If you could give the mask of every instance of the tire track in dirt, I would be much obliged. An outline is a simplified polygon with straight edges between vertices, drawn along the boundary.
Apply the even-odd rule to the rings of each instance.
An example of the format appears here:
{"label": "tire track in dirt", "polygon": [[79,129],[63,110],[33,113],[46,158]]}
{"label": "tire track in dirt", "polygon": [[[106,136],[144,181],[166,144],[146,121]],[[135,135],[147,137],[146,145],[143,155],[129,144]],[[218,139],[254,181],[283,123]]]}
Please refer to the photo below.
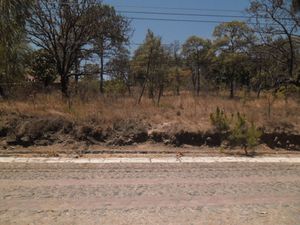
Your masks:
{"label": "tire track in dirt", "polygon": [[249,225],[260,224],[269,225],[280,224],[296,225],[300,218],[300,165],[296,164],[274,163],[253,164],[241,163],[223,163],[203,164],[199,163],[183,164],[111,164],[103,165],[41,164],[0,164],[0,224],[111,224],[244,224]]}
{"label": "tire track in dirt", "polygon": [[162,197],[150,197],[110,198],[83,198],[73,199],[69,198],[59,199],[46,199],[6,200],[2,200],[0,207],[0,210],[5,210],[9,207],[9,210],[51,210],[64,210],[68,209],[87,210],[99,209],[103,208],[108,209],[131,209],[155,207],[165,207],[180,208],[189,207],[212,206],[225,206],[249,204],[275,204],[296,203],[300,203],[300,197],[299,195],[259,196],[255,195],[239,196],[234,197],[230,196],[220,196],[206,197],[199,197],[187,198],[186,196],[182,196],[174,198]]}

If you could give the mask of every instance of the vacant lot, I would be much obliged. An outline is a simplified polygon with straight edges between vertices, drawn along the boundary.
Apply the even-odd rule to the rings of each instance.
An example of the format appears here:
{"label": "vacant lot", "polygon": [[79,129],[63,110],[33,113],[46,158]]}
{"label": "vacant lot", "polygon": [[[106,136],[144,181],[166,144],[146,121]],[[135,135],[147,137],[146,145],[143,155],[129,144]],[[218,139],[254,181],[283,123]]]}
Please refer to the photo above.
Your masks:
{"label": "vacant lot", "polygon": [[218,147],[223,144],[218,133],[211,124],[210,116],[219,106],[229,116],[238,112],[264,132],[259,141],[271,148],[281,148],[293,150],[299,149],[300,143],[300,106],[298,98],[275,98],[269,95],[264,95],[259,99],[249,96],[238,97],[234,99],[229,99],[224,96],[205,96],[195,97],[188,93],[184,93],[180,96],[167,95],[163,97],[159,106],[155,105],[152,100],[146,98],[142,100],[141,104],[137,104],[137,99],[133,97],[98,97],[84,99],[72,98],[68,101],[62,100],[59,94],[30,96],[25,100],[10,100],[0,102],[0,134],[2,148],[14,145],[25,146],[47,146],[55,144],[96,145],[116,146],[133,145],[150,141],[154,143],[161,143],[173,146],[180,146],[185,145]]}

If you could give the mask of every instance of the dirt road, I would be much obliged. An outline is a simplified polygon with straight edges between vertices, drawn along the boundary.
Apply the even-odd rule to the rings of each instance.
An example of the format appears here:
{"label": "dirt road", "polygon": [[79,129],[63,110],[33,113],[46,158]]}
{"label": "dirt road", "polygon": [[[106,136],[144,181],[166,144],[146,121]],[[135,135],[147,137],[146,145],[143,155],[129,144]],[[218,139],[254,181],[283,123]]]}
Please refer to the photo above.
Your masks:
{"label": "dirt road", "polygon": [[44,164],[0,163],[0,224],[6,225],[13,224],[125,224],[200,224],[211,225],[220,224],[290,225],[300,225],[300,164],[284,163],[219,163],[149,164]]}

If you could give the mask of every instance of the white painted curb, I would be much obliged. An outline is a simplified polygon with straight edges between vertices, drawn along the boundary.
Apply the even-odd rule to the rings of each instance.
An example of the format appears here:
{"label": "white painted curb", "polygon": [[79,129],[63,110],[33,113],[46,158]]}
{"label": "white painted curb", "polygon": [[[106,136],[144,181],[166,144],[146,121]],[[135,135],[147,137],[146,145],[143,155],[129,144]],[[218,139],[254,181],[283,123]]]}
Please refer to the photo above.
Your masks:
{"label": "white painted curb", "polygon": [[128,163],[189,163],[223,163],[227,162],[246,163],[300,163],[300,157],[259,157],[255,158],[239,157],[182,157],[178,158],[174,157],[156,158],[145,158],[147,157],[139,158],[78,158],[80,159],[72,158],[60,158],[56,157],[44,158],[40,157],[32,158],[8,157],[0,157],[0,163],[62,163],[88,164],[105,164]]}

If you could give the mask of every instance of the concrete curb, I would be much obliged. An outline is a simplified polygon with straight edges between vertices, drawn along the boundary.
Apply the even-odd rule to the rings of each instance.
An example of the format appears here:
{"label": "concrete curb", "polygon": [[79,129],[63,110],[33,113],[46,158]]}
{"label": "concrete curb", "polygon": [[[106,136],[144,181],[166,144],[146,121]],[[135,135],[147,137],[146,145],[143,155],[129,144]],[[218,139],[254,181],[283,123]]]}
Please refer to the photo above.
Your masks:
{"label": "concrete curb", "polygon": [[44,158],[40,157],[32,158],[8,157],[0,157],[0,163],[47,163],[52,164],[63,163],[86,164],[105,164],[128,163],[133,163],[137,164],[139,163],[143,164],[165,163],[227,163],[233,162],[238,163],[300,163],[300,157],[259,157],[255,158],[237,157],[182,157],[178,158],[174,157],[150,158],[97,158],[61,158],[55,157]]}

